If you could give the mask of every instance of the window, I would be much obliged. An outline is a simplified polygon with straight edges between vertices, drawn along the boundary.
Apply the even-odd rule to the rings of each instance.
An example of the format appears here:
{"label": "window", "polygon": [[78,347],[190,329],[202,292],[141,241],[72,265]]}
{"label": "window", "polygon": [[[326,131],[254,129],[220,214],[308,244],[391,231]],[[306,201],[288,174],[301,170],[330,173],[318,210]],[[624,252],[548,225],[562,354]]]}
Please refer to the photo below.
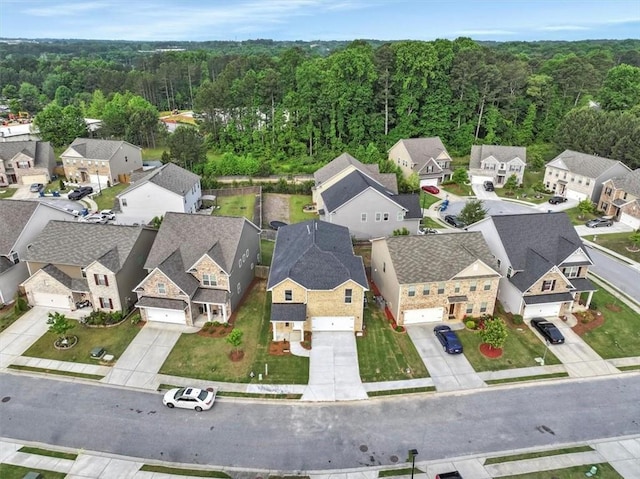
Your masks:
{"label": "window", "polygon": [[349,289],[345,289],[345,295],[344,300],[345,304],[351,304],[352,302],[352,300],[353,290],[348,288]]}
{"label": "window", "polygon": [[109,286],[108,279],[106,275],[94,274],[94,280],[96,285],[103,286]]}
{"label": "window", "polygon": [[397,214],[397,221],[399,221],[399,222],[404,220],[404,213],[403,211],[399,211]]}
{"label": "window", "polygon": [[20,169],[27,169],[30,167],[30,163],[27,161],[18,161],[17,163],[17,167]]}
{"label": "window", "polygon": [[471,303],[467,303],[466,308],[466,314],[471,315],[473,312],[473,304]]}
{"label": "window", "polygon": [[11,254],[11,260],[14,264],[18,264],[20,262],[18,253],[14,251],[12,251]]}
{"label": "window", "polygon": [[99,298],[100,306],[101,308],[106,309],[113,309],[113,304],[111,299],[109,298],[105,298],[101,297]]}
{"label": "window", "polygon": [[292,290],[286,290],[284,291],[285,301],[292,301],[293,297],[292,296]]}
{"label": "window", "polygon": [[166,295],[166,285],[163,283],[158,283],[157,286],[157,290],[158,294]]}
{"label": "window", "polygon": [[241,283],[237,283],[237,293],[240,294],[241,292]]}
{"label": "window", "polygon": [[567,267],[562,270],[565,277],[570,278],[575,278],[579,276],[580,271],[580,267],[578,266],[570,266],[572,267]]}
{"label": "window", "polygon": [[477,282],[478,281],[474,280],[470,282],[470,292],[475,292],[477,289]]}
{"label": "window", "polygon": [[389,213],[383,213],[383,221],[388,221],[390,216]]}
{"label": "window", "polygon": [[588,177],[585,182],[585,185],[588,186],[590,185],[590,180]]}
{"label": "window", "polygon": [[217,286],[217,279],[215,275],[214,274],[210,274],[204,273],[203,275],[202,282],[204,286]]}
{"label": "window", "polygon": [[608,203],[604,202],[601,205],[601,209],[606,212],[606,211],[608,207]]}
{"label": "window", "polygon": [[414,297],[416,293],[415,286],[412,285],[408,287],[408,296],[410,297]]}
{"label": "window", "polygon": [[430,286],[429,284],[425,284],[424,286],[423,284],[423,290],[422,294],[425,295],[429,295],[430,293]]}
{"label": "window", "polygon": [[361,222],[367,222],[367,213],[361,213]]}
{"label": "window", "polygon": [[127,205],[127,199],[125,198],[121,198],[121,205],[124,207],[128,206]]}
{"label": "window", "polygon": [[484,291],[489,291],[491,288],[491,280],[486,280],[484,284]]}
{"label": "window", "polygon": [[542,291],[553,291],[555,287],[555,284],[556,280],[544,280],[542,286]]}
{"label": "window", "polygon": [[501,260],[499,259],[497,259],[497,265],[499,269],[501,265]]}
{"label": "window", "polygon": [[482,302],[480,306],[480,311],[481,313],[485,313],[487,310],[487,302]]}
{"label": "window", "polygon": [[386,263],[383,263],[383,273],[386,272]]}
{"label": "window", "polygon": [[444,294],[445,288],[445,283],[442,282],[438,284],[438,294]]}
{"label": "window", "polygon": [[605,189],[605,195],[610,196],[612,192],[612,188],[608,187],[606,188]]}
{"label": "window", "polygon": [[510,278],[512,276],[513,272],[513,270],[511,266],[509,266],[507,270],[507,278]]}
{"label": "window", "polygon": [[376,214],[375,212],[375,220],[376,222],[380,222],[382,218],[382,213],[377,212]]}
{"label": "window", "polygon": [[461,287],[459,282],[457,282],[456,284],[455,282],[454,291],[456,293],[460,293]]}

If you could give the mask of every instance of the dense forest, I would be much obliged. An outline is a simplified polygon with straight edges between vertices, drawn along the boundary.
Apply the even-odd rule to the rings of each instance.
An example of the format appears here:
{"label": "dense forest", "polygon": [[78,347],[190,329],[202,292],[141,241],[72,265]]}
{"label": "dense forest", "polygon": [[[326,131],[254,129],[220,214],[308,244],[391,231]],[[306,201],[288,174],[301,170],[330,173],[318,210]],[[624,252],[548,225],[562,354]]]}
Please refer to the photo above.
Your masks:
{"label": "dense forest", "polygon": [[[310,172],[345,150],[363,161],[378,161],[400,137],[439,136],[453,156],[467,156],[473,144],[527,145],[530,164],[540,167],[551,156],[566,148],[620,160],[634,168],[640,167],[640,40],[611,41],[479,43],[465,37],[453,40],[383,42],[366,40],[347,42],[277,42],[263,39],[249,42],[188,42],[154,43],[67,40],[0,42],[0,82],[2,95],[13,110],[38,114],[37,124],[61,145],[83,132],[78,118],[87,117],[103,119],[102,136],[125,139],[145,147],[168,142],[175,160],[205,174],[268,174],[272,172]],[[172,142],[158,126],[158,111],[194,110],[199,118],[197,131],[181,131]],[[206,150],[227,154],[218,164],[207,162]],[[179,151],[191,147],[192,157]]]}

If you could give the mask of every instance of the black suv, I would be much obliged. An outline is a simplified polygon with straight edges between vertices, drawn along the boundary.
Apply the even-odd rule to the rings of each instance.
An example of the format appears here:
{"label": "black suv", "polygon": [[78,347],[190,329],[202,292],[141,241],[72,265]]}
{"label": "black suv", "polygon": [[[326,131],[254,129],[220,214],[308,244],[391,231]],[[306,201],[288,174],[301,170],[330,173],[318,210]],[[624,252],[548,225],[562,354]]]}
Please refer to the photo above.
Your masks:
{"label": "black suv", "polygon": [[444,219],[446,223],[450,224],[456,228],[462,228],[466,227],[466,224],[455,215],[446,215]]}
{"label": "black suv", "polygon": [[567,198],[560,196],[554,196],[547,201],[551,204],[559,204],[567,201]]}
{"label": "black suv", "polygon": [[93,188],[89,186],[82,186],[68,194],[68,199],[73,200],[79,200],[92,193],[93,193]]}
{"label": "black suv", "polygon": [[484,187],[485,191],[494,191],[494,185],[492,181],[485,181],[484,183]]}

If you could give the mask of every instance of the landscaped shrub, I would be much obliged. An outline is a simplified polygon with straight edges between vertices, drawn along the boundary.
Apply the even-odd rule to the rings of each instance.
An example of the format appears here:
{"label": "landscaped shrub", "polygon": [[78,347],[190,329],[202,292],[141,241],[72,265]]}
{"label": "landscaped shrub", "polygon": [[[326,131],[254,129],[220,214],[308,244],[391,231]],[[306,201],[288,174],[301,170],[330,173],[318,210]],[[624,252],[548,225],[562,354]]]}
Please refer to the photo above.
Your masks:
{"label": "landscaped shrub", "polygon": [[469,329],[475,329],[476,327],[476,322],[472,319],[465,321],[465,326]]}
{"label": "landscaped shrub", "polygon": [[512,320],[513,324],[518,325],[524,324],[523,323],[524,321],[522,315],[516,314],[514,314],[512,318]]}
{"label": "landscaped shrub", "polygon": [[140,314],[138,312],[131,317],[131,323],[135,325],[136,325],[140,323],[142,319]]}
{"label": "landscaped shrub", "polygon": [[88,325],[99,326],[103,326],[115,324],[119,323],[123,317],[122,312],[117,311],[115,312],[108,312],[101,310],[93,311],[88,315],[84,319],[84,323]]}
{"label": "landscaped shrub", "polygon": [[596,303],[592,301],[589,306],[589,308],[590,310],[594,310],[598,309]]}

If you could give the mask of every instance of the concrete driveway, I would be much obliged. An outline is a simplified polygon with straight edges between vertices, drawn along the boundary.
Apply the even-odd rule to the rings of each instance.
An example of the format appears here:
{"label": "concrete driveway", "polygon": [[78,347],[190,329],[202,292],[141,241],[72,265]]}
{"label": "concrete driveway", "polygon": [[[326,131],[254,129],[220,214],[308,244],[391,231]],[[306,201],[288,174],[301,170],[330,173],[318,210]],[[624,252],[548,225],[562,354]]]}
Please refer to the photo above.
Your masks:
{"label": "concrete driveway", "polygon": [[616,233],[624,233],[626,232],[631,233],[634,231],[633,228],[623,223],[617,222],[614,221],[613,225],[609,227],[590,228],[585,225],[579,225],[575,227],[576,231],[580,236],[593,235],[607,234]]}
{"label": "concrete driveway", "polygon": [[469,362],[463,354],[452,355],[445,353],[442,346],[433,333],[434,326],[441,323],[406,325],[407,331],[430,374],[437,391],[451,391],[486,387],[486,383],[479,377]]}
{"label": "concrete driveway", "polygon": [[305,401],[342,401],[367,399],[368,395],[362,385],[359,370],[355,334],[351,332],[314,332],[310,357],[309,382],[301,399]]}
{"label": "concrete driveway", "polygon": [[484,200],[500,200],[500,197],[493,191],[485,191],[483,184],[472,184],[471,186],[474,193],[477,199]]}

